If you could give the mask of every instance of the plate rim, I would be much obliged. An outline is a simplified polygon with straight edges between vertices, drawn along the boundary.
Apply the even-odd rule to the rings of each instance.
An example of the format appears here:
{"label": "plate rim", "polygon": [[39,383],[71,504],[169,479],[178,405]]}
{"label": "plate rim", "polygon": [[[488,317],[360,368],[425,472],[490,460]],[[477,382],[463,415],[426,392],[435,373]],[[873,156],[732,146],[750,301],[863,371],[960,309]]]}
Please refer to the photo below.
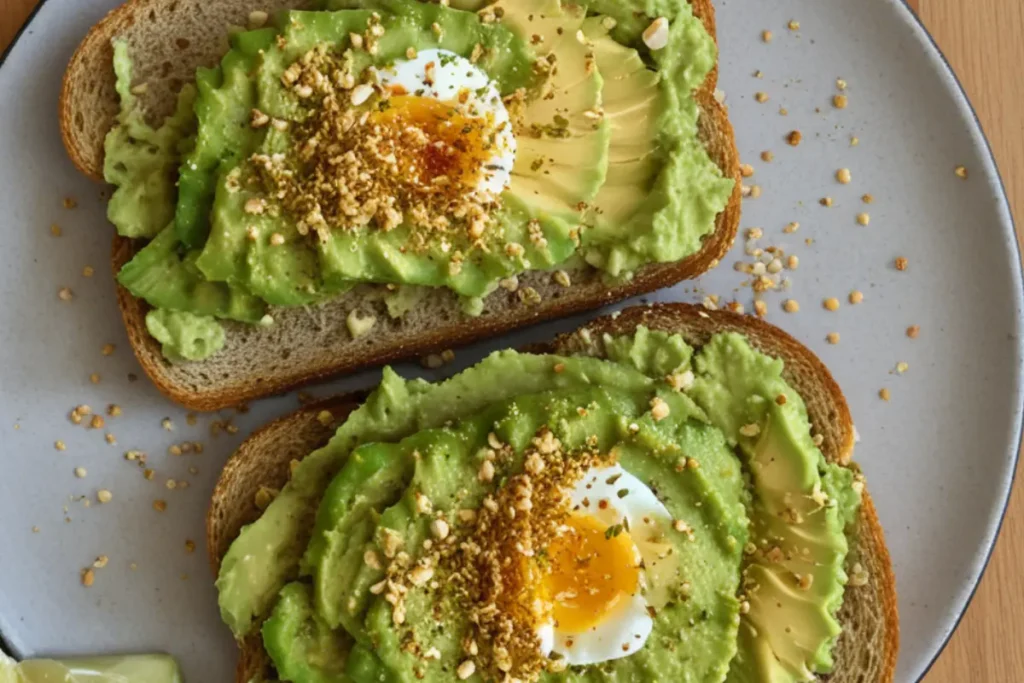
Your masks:
{"label": "plate rim", "polygon": [[[1016,271],[1017,280],[1016,297],[1020,313],[1020,305],[1024,300],[1024,269],[1022,265],[1022,252],[1016,220],[1010,204],[1005,181],[1001,172],[990,141],[974,106],[961,80],[943,51],[918,15],[909,5],[908,0],[883,0],[889,4],[918,39],[931,61],[936,62],[954,86],[952,93],[969,114],[975,131],[983,146],[989,173],[995,179],[997,188],[996,201],[1007,220],[1000,222],[1002,227],[1009,226],[1010,234],[1002,236],[1011,243],[1015,259],[1012,266]],[[942,655],[960,626],[978,591],[989,567],[1005,523],[1020,464],[1022,445],[1024,438],[1024,391],[1019,390],[1024,380],[1024,368],[1018,368],[1018,401],[1013,418],[1017,437],[1017,447],[1013,451],[1009,478],[994,531],[975,581],[949,630],[915,681],[921,683]],[[5,66],[9,57],[29,32],[31,26],[49,0],[39,0],[0,55],[0,69]],[[0,652],[12,652],[3,635],[0,631]],[[1018,316],[1018,332],[1022,326],[1022,319]]]}

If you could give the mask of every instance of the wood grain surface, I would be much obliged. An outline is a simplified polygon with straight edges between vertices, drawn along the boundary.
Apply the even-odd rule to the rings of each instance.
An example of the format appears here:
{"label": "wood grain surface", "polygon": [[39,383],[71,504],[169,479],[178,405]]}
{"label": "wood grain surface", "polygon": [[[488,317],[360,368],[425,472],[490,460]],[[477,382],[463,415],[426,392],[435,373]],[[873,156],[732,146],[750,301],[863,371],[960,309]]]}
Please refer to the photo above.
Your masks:
{"label": "wood grain surface", "polygon": [[[909,0],[948,58],[970,96],[997,158],[1019,226],[1024,226],[1024,86],[1020,71],[1024,56],[1024,2],[1020,0]],[[1024,500],[1018,485],[990,565],[978,591],[954,637],[923,683],[1020,683],[1024,677]],[[0,51],[7,46],[35,5],[37,0],[0,0]]]}

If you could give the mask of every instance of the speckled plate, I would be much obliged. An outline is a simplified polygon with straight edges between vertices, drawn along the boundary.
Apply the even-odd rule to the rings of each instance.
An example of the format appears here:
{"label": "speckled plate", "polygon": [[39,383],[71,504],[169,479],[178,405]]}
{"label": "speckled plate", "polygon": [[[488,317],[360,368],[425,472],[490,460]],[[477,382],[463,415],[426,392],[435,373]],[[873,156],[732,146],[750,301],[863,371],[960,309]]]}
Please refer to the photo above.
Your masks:
{"label": "speckled plate", "polygon": [[[767,318],[799,337],[827,362],[847,394],[861,437],[856,454],[868,476],[895,562],[903,632],[898,680],[915,681],[923,675],[953,630],[979,580],[996,537],[1011,484],[1021,426],[1021,271],[1011,218],[992,157],[970,105],[937,49],[907,8],[898,0],[720,0],[721,88],[727,95],[743,158],[753,164],[758,197],[745,200],[743,227],[761,227],[759,247],[776,246],[799,258],[799,269],[785,272],[791,290],[766,294]],[[259,402],[246,414],[227,413],[190,419],[149,385],[132,356],[118,315],[108,260],[110,234],[99,187],[79,176],[65,157],[57,128],[56,105],[62,68],[85,31],[117,0],[45,0],[0,67],[0,201],[3,238],[0,267],[0,631],[16,655],[162,650],[178,656],[190,681],[229,681],[236,651],[220,621],[203,545],[203,516],[219,467],[246,433],[297,406],[295,395]],[[733,262],[750,261],[741,238],[729,260],[697,284],[660,292],[657,300],[700,300],[711,293],[753,309],[753,292]],[[457,366],[472,363],[489,349],[542,339],[579,324],[578,318],[543,326],[458,353]],[[97,430],[71,424],[67,413],[81,403],[101,413],[114,403],[124,411]],[[375,382],[376,370],[312,390],[319,395]],[[110,559],[87,589],[80,584],[80,572],[102,554]],[[124,452],[146,450],[155,475],[150,482]],[[168,446],[183,441],[203,441],[202,454],[168,455]],[[210,424],[228,418],[239,430],[213,437]],[[838,77],[846,81],[847,107],[834,107]],[[799,313],[783,312],[786,298],[800,302]],[[112,491],[112,502],[96,504],[99,489]],[[798,148],[785,141],[794,129],[803,135]],[[853,175],[848,185],[835,180],[842,167]],[[74,290],[70,303],[57,298],[62,286]],[[841,302],[835,313],[822,307],[829,296]],[[847,303],[853,289],[863,293],[862,304]],[[64,197],[77,198],[77,209],[64,208]]]}

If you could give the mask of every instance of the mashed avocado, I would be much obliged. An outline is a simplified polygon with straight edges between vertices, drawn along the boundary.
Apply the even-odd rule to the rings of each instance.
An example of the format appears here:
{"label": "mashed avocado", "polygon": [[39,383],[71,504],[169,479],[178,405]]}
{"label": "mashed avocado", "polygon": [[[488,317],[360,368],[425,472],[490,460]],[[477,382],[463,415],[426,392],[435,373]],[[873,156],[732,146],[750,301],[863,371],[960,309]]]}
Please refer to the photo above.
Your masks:
{"label": "mashed avocado", "polygon": [[[813,442],[803,401],[782,379],[782,363],[755,351],[742,336],[722,333],[694,352],[679,336],[639,328],[634,335],[604,338],[593,357],[499,352],[441,384],[404,380],[387,368],[381,386],[347,418],[327,445],[303,459],[287,484],[258,521],[243,529],[223,560],[217,583],[222,617],[239,639],[261,629],[264,644],[283,681],[411,681],[502,680],[638,681],[642,680],[796,682],[829,672],[846,577],[847,540],[861,502],[853,472],[826,461]],[[642,570],[639,617],[619,606],[587,607],[593,625],[567,638],[549,611],[580,596],[572,590],[551,591],[551,576],[586,574],[593,565],[600,580],[586,591],[594,595],[619,582],[619,572]],[[659,511],[612,519],[599,510],[631,505],[640,491],[621,489],[611,498],[567,504],[565,490],[609,466],[618,467],[656,497]],[[649,618],[649,633],[640,645],[603,643],[590,664],[572,664],[575,652],[544,649],[546,625],[566,648],[600,639],[600,628],[630,627]],[[568,566],[554,549],[559,536],[581,516],[598,519],[597,554],[584,551]],[[607,564],[601,552],[632,542],[641,561]]]}
{"label": "mashed avocado", "polygon": [[[114,64],[123,111],[106,141],[105,177],[116,186],[108,216],[123,236],[151,240],[121,272],[120,283],[156,308],[253,323],[271,306],[304,306],[327,300],[360,284],[389,285],[411,291],[445,288],[461,296],[467,313],[480,314],[500,281],[524,272],[587,263],[614,278],[626,278],[644,263],[676,261],[696,252],[729,198],[733,183],[713,164],[697,135],[698,108],[692,94],[716,63],[716,46],[685,0],[655,3],[567,3],[556,0],[464,1],[449,6],[412,0],[324,0],[312,11],[281,12],[269,27],[231,35],[230,49],[217,67],[198,69],[195,83],[182,88],[178,111],[155,130],[146,123],[125,42],[115,42]],[[668,46],[650,51],[639,34],[658,16],[669,20]]]}

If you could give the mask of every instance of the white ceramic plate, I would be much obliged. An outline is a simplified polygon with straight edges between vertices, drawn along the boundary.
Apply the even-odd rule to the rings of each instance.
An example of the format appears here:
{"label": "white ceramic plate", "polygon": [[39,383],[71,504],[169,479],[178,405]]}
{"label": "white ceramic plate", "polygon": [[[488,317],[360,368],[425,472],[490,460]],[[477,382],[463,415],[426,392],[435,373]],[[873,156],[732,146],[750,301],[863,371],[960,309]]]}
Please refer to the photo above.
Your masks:
{"label": "white ceramic plate", "polygon": [[[969,104],[941,56],[907,8],[896,0],[720,0],[721,78],[744,158],[755,166],[762,197],[745,201],[743,227],[763,227],[765,240],[801,258],[789,293],[769,295],[770,318],[813,348],[833,370],[849,399],[862,440],[857,451],[879,509],[896,568],[903,635],[898,680],[915,681],[924,674],[958,621],[987,561],[1008,497],[1021,427],[1021,274],[1010,214],[992,158]],[[0,67],[0,202],[3,237],[0,262],[0,631],[16,655],[165,650],[179,657],[189,681],[229,681],[236,651],[220,621],[203,545],[203,516],[219,467],[246,432],[296,406],[294,396],[265,401],[234,419],[240,434],[210,438],[208,415],[189,427],[184,411],[164,400],[145,379],[130,352],[114,300],[108,257],[110,235],[98,187],[75,173],[60,144],[55,107],[63,67],[81,36],[116,0],[46,0]],[[752,297],[732,263],[743,256],[742,238],[730,258],[694,290],[682,286],[652,298],[697,301],[707,292],[738,299],[751,309]],[[540,327],[459,354],[457,365],[469,364],[491,348],[518,344],[574,326],[580,318]],[[99,409],[116,402],[125,412],[97,431],[70,424],[68,410],[83,403]],[[146,450],[156,475],[152,482],[122,456],[127,449]],[[110,558],[89,589],[80,586],[79,571],[101,554]],[[202,455],[169,456],[168,445],[186,439],[206,442]],[[319,395],[374,382],[375,370],[316,390]],[[848,82],[849,107],[841,111],[830,106],[839,76]],[[93,497],[100,487],[113,492],[112,503],[87,507],[75,497]],[[783,137],[796,128],[804,135],[799,148],[788,147]],[[833,178],[839,168],[850,168],[854,182],[842,186]],[[785,296],[802,303],[800,314],[782,313]],[[864,303],[852,307],[845,299],[854,288],[864,292]],[[834,295],[842,309],[827,313],[820,302]],[[167,490],[167,478],[189,481],[188,489]],[[57,299],[63,285],[76,294],[69,304]],[[910,260],[905,273],[892,267],[898,255]],[[77,210],[62,208],[65,195],[78,198]],[[802,225],[794,235],[781,232],[790,220]],[[904,334],[913,323],[922,330],[915,341]],[[957,164],[969,169],[966,182],[953,173]],[[866,228],[854,217],[865,210],[872,219]],[[166,513],[152,509],[156,498],[168,501]],[[842,335],[835,347],[824,340],[834,330]],[[759,39],[764,28],[775,34],[770,45]],[[100,353],[107,342],[118,346],[109,358]],[[891,402],[878,399],[882,386],[891,389]],[[758,159],[764,149],[775,153],[771,164]],[[904,375],[893,372],[901,360],[910,364]],[[173,433],[160,427],[165,416],[175,424]],[[63,228],[63,238],[49,234],[54,222]],[[875,196],[870,207],[860,203],[864,192]],[[834,198],[832,209],[818,204],[825,195]],[[786,30],[790,19],[800,21],[800,31]],[[758,90],[771,98],[757,104]]]}

